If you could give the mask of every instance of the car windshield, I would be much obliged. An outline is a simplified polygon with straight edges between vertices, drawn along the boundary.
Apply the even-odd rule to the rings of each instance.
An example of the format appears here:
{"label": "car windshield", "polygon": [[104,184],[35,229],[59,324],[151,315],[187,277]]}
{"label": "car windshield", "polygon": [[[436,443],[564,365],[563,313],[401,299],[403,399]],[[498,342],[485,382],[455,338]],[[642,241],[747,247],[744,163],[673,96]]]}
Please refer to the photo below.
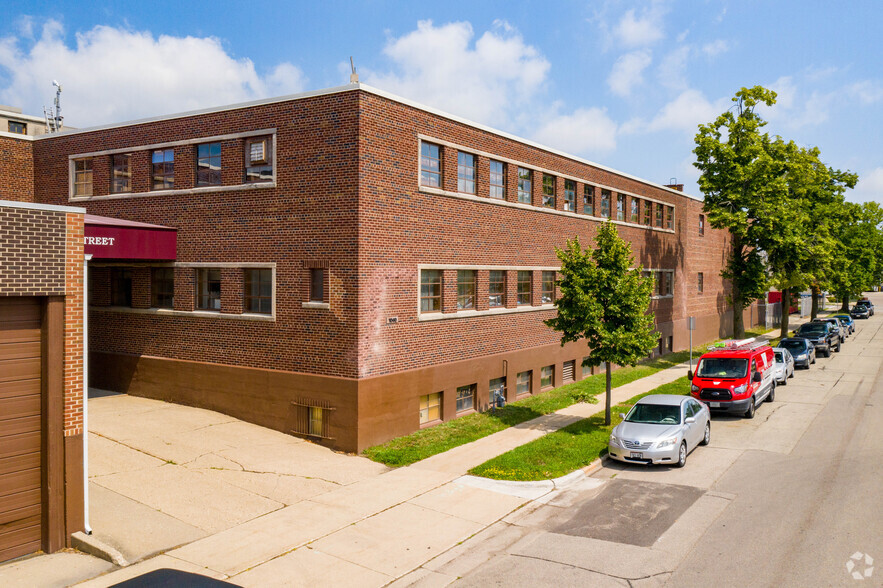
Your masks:
{"label": "car windshield", "polygon": [[705,358],[700,361],[696,374],[698,377],[715,378],[740,378],[746,376],[748,363],[747,359],[737,358]]}
{"label": "car windshield", "polygon": [[802,325],[798,330],[798,334],[824,334],[827,330],[824,324],[820,324],[806,324]]}
{"label": "car windshield", "polygon": [[835,318],[839,319],[842,322],[848,323],[851,321],[851,317],[849,317],[845,315],[835,315]]}
{"label": "car windshield", "polygon": [[625,418],[626,422],[649,424],[680,424],[680,406],[674,405],[636,404]]}
{"label": "car windshield", "polygon": [[781,352],[775,352],[775,359],[777,363],[784,363],[784,354]]}
{"label": "car windshield", "polygon": [[789,350],[801,350],[805,349],[805,344],[799,341],[781,341],[780,346]]}

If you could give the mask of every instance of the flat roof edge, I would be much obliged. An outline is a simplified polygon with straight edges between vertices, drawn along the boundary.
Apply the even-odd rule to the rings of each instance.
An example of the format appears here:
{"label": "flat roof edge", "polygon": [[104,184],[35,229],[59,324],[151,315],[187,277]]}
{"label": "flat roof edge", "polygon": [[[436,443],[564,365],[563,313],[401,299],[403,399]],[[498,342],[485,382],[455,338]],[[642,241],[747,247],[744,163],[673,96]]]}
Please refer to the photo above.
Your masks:
{"label": "flat roof edge", "polygon": [[23,140],[26,141],[33,141],[36,136],[20,134],[16,133],[10,133],[6,131],[0,131],[0,137]]}
{"label": "flat roof edge", "polygon": [[35,203],[15,201],[0,200],[0,207],[22,208],[27,209],[41,210],[57,212],[65,212],[83,214],[85,215],[87,209],[79,207],[66,206]]}

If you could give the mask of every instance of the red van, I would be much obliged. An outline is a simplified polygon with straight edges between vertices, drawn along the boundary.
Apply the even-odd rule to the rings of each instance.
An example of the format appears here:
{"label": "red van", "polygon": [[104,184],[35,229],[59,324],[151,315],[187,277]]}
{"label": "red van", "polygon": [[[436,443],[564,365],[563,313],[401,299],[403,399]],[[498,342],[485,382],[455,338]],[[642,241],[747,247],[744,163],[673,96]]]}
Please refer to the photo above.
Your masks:
{"label": "red van", "polygon": [[774,353],[771,347],[765,343],[750,339],[729,341],[719,344],[700,357],[695,373],[689,372],[688,377],[691,381],[691,395],[707,404],[712,411],[718,411],[743,414],[748,418],[753,418],[756,406],[766,400],[773,401],[775,397]]}

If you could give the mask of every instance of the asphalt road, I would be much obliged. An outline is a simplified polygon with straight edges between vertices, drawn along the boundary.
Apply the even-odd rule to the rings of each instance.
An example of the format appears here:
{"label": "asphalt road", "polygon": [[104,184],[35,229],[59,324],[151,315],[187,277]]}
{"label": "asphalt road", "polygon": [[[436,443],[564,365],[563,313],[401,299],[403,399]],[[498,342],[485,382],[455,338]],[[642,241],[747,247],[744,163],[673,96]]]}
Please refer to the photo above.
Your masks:
{"label": "asphalt road", "polygon": [[809,370],[799,370],[786,386],[779,386],[775,402],[761,404],[754,420],[714,415],[711,445],[692,452],[685,468],[646,467],[608,462],[582,484],[559,490],[497,523],[445,556],[423,566],[424,581],[454,579],[457,586],[550,586],[573,585],[612,586],[883,586],[883,355],[883,295],[871,295],[882,314],[861,322],[858,330],[832,358],[822,358]]}

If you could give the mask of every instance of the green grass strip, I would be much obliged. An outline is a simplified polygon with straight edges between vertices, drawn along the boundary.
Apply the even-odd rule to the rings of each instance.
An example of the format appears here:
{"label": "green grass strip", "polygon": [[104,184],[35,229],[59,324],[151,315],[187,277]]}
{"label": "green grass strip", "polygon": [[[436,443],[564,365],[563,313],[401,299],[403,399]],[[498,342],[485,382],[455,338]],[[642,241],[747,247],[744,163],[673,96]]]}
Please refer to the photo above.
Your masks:
{"label": "green grass strip", "polygon": [[531,481],[551,479],[563,476],[587,465],[606,453],[610,432],[621,420],[618,413],[626,413],[641,398],[650,394],[671,394],[684,395],[689,392],[689,380],[684,376],[670,383],[660,386],[649,392],[638,395],[614,407],[611,426],[604,426],[603,412],[558,430],[494,458],[470,470],[469,474],[498,480]]}

